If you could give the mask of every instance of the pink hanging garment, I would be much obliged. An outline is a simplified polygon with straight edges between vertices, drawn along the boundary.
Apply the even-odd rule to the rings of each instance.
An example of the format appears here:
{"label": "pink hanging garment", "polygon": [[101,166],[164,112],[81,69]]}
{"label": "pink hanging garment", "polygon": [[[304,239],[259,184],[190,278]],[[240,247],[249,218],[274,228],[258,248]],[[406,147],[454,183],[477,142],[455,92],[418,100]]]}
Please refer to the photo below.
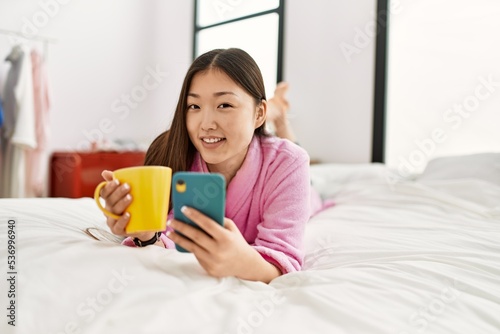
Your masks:
{"label": "pink hanging garment", "polygon": [[47,187],[48,157],[47,145],[49,134],[49,116],[50,102],[47,71],[42,57],[36,49],[31,52],[34,102],[35,124],[35,128],[37,145],[36,149],[27,152],[26,157],[26,197],[46,197],[48,193]]}

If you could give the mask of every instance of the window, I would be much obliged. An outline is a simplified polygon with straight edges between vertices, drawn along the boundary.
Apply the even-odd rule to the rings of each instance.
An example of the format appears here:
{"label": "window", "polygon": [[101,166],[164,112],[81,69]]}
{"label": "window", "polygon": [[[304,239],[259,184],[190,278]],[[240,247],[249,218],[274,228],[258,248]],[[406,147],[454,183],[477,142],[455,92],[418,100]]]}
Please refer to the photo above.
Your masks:
{"label": "window", "polygon": [[447,0],[443,1],[425,0],[416,2],[411,0],[392,0],[388,3],[398,3],[397,10],[390,13],[387,84],[386,135],[385,162],[405,174],[421,172],[431,158],[438,156],[458,155],[485,152],[498,152],[500,148],[500,74],[499,70],[500,48],[498,41],[500,2],[484,0],[473,1],[463,0]]}
{"label": "window", "polygon": [[195,0],[194,49],[194,58],[212,49],[234,47],[243,49],[253,57],[259,66],[263,75],[267,97],[272,96],[276,83],[282,80],[283,36],[284,0]]}

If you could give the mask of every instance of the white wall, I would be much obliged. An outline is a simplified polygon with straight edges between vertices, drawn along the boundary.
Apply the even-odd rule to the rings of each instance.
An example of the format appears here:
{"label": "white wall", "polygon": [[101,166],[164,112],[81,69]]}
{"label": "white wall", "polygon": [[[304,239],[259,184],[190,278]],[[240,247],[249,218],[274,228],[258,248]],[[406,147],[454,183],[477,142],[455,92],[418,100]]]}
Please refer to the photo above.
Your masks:
{"label": "white wall", "polygon": [[[0,28],[18,31],[26,31],[27,20],[34,24],[38,35],[56,38],[57,44],[49,45],[48,62],[53,101],[51,112],[52,133],[49,144],[51,151],[89,147],[91,141],[105,136],[109,141],[118,138],[129,138],[137,142],[150,142],[155,136],[168,127],[184,75],[191,61],[192,47],[192,1],[180,0],[150,0],[146,1],[132,0],[108,1],[92,0],[33,0],[7,1],[1,0],[0,5]],[[167,74],[159,77],[157,88],[144,91],[141,87],[148,72],[147,68]],[[0,58],[8,54],[12,44],[7,36],[0,35]],[[131,98],[131,107],[120,101],[123,94],[136,96]],[[47,22],[43,21],[43,13],[48,11],[52,15]],[[31,45],[42,47],[43,43],[27,42]],[[148,80],[149,88],[154,86],[155,80]],[[44,12],[41,4],[49,4]]]}
{"label": "white wall", "polygon": [[357,1],[347,0],[312,0],[310,1],[286,1],[285,78],[291,85],[290,97],[292,109],[292,121],[301,145],[307,149],[311,156],[324,162],[371,162],[372,121],[375,57],[375,34],[372,29],[375,23],[376,0]]}
{"label": "white wall", "polygon": [[[168,127],[177,99],[183,77],[192,59],[192,37],[193,1],[189,0],[28,0],[10,1],[0,0],[0,28],[20,31],[24,25],[24,18],[33,22],[33,17],[43,12],[40,3],[67,3],[49,7],[55,13],[39,30],[37,34],[56,38],[59,43],[49,46],[48,62],[53,93],[52,122],[51,150],[60,150],[89,147],[89,142],[105,133],[106,139],[125,138],[148,143],[160,132]],[[285,79],[291,83],[292,122],[295,127],[300,142],[312,156],[325,162],[370,162],[375,38],[368,36],[365,31],[374,21],[376,0],[352,1],[313,0],[309,1],[286,1]],[[120,100],[123,94],[138,93],[144,78],[148,74],[147,67],[159,69],[169,74],[157,88],[149,92],[146,98],[127,114]],[[4,57],[12,46],[7,37],[0,35],[0,57]],[[341,45],[349,45],[357,51],[348,57],[342,52]]]}

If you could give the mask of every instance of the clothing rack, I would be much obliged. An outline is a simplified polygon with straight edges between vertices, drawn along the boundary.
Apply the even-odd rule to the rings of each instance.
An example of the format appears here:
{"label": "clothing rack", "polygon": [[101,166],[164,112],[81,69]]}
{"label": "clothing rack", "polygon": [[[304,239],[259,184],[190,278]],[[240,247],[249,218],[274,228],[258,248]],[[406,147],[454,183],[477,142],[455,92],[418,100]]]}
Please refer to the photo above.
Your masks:
{"label": "clothing rack", "polygon": [[17,31],[13,31],[4,29],[0,29],[0,34],[15,36],[25,39],[37,40],[41,41],[45,43],[56,44],[57,40],[53,38],[46,37],[38,35],[29,36]]}
{"label": "clothing rack", "polygon": [[17,31],[13,31],[4,29],[0,29],[0,34],[8,35],[13,36],[19,36],[21,40],[22,39],[25,39],[41,41],[43,42],[43,57],[46,62],[48,59],[48,44],[56,44],[57,40],[53,38],[46,37],[38,35],[28,36],[22,33]]}

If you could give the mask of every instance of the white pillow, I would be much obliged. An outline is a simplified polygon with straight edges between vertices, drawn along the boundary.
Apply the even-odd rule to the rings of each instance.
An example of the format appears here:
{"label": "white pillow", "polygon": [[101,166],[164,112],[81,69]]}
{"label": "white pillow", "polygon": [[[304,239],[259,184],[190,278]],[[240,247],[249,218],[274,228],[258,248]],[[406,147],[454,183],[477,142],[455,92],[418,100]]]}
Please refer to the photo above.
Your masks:
{"label": "white pillow", "polygon": [[378,163],[326,163],[324,164],[314,164],[310,166],[310,174],[312,185],[319,193],[322,198],[333,198],[339,193],[342,188],[349,184],[356,182],[362,182],[385,181],[391,172],[384,164]]}
{"label": "white pillow", "polygon": [[478,153],[480,154],[463,155],[459,156],[439,157],[431,160],[426,167],[422,174],[415,178],[419,181],[444,180],[457,179],[480,179],[500,186],[500,153]]}

